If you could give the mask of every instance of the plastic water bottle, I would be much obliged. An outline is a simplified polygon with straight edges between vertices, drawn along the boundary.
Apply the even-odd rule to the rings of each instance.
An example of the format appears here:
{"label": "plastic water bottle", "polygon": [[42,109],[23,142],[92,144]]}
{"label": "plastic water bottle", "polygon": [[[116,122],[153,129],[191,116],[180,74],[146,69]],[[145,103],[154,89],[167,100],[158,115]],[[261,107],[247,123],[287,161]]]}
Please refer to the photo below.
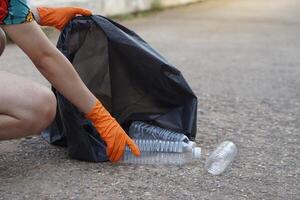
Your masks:
{"label": "plastic water bottle", "polygon": [[151,125],[148,124],[140,121],[136,121],[131,124],[131,125],[129,129],[129,134],[132,138],[137,139],[155,140],[168,141],[180,142],[180,143],[184,142],[186,144],[182,144],[188,146],[189,146],[189,148],[195,147],[196,143],[192,141],[190,141],[186,135],[173,131],[161,128],[157,126]]}
{"label": "plastic water bottle", "polygon": [[145,151],[141,151],[141,156],[139,157],[135,157],[127,148],[125,151],[122,163],[131,164],[155,165],[178,165],[180,166],[193,161],[194,160],[199,160],[201,157],[201,148],[199,147],[194,147],[191,151],[181,152],[183,153],[169,152],[161,152]]}
{"label": "plastic water bottle", "polygon": [[184,134],[175,132],[170,130],[164,129],[157,126],[151,125],[140,121],[136,121],[132,123],[129,129],[129,135],[134,138],[153,139],[163,140],[168,141],[179,141],[190,140]]}
{"label": "plastic water bottle", "polygon": [[194,143],[187,143],[180,141],[166,141],[162,140],[142,139],[137,139],[133,138],[133,140],[138,146],[140,150],[140,151],[153,152],[159,152],[178,153],[190,151],[195,147],[193,144]]}
{"label": "plastic water bottle", "polygon": [[214,175],[218,175],[222,173],[226,168],[233,160],[237,153],[237,149],[235,144],[229,141],[224,141],[218,146],[208,158],[205,163],[205,169],[210,173]]}

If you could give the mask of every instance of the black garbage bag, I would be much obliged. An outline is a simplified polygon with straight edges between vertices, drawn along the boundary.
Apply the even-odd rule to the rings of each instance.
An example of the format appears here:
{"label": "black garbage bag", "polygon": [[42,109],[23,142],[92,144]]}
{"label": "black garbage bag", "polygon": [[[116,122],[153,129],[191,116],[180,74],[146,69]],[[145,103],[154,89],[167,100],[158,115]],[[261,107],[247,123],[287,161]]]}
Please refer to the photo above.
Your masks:
{"label": "black garbage bag", "polygon": [[[57,47],[70,61],[86,85],[116,119],[127,132],[132,121],[141,121],[183,133],[193,141],[196,133],[197,98],[179,71],[165,60],[162,56],[148,45],[145,41],[132,31],[117,23],[104,17],[95,15],[88,17],[77,17],[66,26],[60,36]],[[43,137],[52,144],[68,147],[69,156],[75,159],[98,162],[107,160],[105,145],[90,122],[84,118],[84,115],[80,112],[54,88],[52,88],[57,98],[58,103],[56,119],[49,128],[43,131]]]}

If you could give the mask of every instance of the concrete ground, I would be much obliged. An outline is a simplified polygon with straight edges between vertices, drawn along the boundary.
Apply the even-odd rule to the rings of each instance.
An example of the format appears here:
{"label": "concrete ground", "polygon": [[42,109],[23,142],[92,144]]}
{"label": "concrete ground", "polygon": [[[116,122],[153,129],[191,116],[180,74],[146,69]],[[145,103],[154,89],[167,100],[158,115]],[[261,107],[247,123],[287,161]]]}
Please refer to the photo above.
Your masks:
{"label": "concrete ground", "polygon": [[[182,167],[170,166],[135,166],[105,163],[87,163],[69,159],[66,150],[49,145],[39,137],[0,142],[0,199],[300,199],[300,143],[299,139],[300,123],[300,17],[300,2],[296,0],[211,0],[185,7],[173,9],[136,19],[121,22],[138,33],[172,63],[180,69],[199,98],[197,144],[203,148],[205,158],[221,140],[233,140],[238,148],[238,157],[222,176],[213,176],[204,171],[202,162],[195,162]],[[0,58],[0,69],[23,75],[47,85],[22,52],[15,45],[9,45],[4,56]]]}

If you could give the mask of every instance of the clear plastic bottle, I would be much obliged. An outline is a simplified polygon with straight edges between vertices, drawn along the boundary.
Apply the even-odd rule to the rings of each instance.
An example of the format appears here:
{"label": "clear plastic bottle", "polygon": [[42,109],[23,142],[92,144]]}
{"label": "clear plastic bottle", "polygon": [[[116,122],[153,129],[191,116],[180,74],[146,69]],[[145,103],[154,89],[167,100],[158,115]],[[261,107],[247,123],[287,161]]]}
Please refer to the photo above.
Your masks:
{"label": "clear plastic bottle", "polygon": [[165,129],[139,121],[134,121],[131,125],[129,129],[129,135],[133,138],[137,139],[156,140],[166,141],[183,142],[191,148],[196,146],[195,142],[189,140],[187,136],[181,133],[180,133]]}
{"label": "clear plastic bottle", "polygon": [[173,153],[178,152],[176,153],[191,151],[195,147],[194,143],[186,143],[182,141],[168,141],[160,140],[154,139],[156,140],[150,139],[137,139],[133,138],[133,140],[139,147],[140,151],[153,152],[166,152]]}
{"label": "clear plastic bottle", "polygon": [[229,141],[224,141],[218,146],[208,158],[205,163],[205,169],[210,173],[214,175],[218,175],[222,173],[233,160],[235,157],[237,153],[237,149],[235,144]]}
{"label": "clear plastic bottle", "polygon": [[187,136],[183,135],[185,134],[175,132],[170,130],[164,129],[157,126],[152,125],[139,121],[134,121],[131,125],[129,129],[129,135],[134,138],[145,139],[155,139],[169,141],[181,141],[188,140]]}
{"label": "clear plastic bottle", "polygon": [[199,147],[195,147],[190,151],[183,152],[181,153],[159,152],[145,151],[141,151],[141,156],[139,157],[135,157],[128,149],[125,151],[122,163],[131,164],[155,165],[178,165],[180,166],[193,161],[194,160],[199,160],[201,157],[201,148]]}

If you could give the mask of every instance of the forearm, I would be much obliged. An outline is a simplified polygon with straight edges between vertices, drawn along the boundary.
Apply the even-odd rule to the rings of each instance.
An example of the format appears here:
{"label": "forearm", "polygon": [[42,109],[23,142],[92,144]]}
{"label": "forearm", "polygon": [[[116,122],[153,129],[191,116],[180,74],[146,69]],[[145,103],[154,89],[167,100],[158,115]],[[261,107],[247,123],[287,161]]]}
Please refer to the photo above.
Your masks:
{"label": "forearm", "polygon": [[95,104],[96,99],[92,93],[88,89],[82,81],[75,70],[71,64],[59,51],[54,52],[54,53],[50,55],[46,55],[42,56],[42,58],[37,61],[33,61],[36,67],[51,84],[62,94],[70,101],[79,108],[82,112],[86,113],[90,111]]}
{"label": "forearm", "polygon": [[[74,104],[78,106],[78,107],[82,112],[86,113],[91,110],[92,106],[94,106],[96,99],[83,83],[71,64],[61,53],[55,52],[53,49],[54,54],[50,56],[45,56],[37,62],[35,64],[40,72],[52,83],[52,85]],[[31,10],[37,23],[40,24],[40,16],[37,7],[31,7]],[[60,80],[68,80],[70,81],[63,82]]]}

